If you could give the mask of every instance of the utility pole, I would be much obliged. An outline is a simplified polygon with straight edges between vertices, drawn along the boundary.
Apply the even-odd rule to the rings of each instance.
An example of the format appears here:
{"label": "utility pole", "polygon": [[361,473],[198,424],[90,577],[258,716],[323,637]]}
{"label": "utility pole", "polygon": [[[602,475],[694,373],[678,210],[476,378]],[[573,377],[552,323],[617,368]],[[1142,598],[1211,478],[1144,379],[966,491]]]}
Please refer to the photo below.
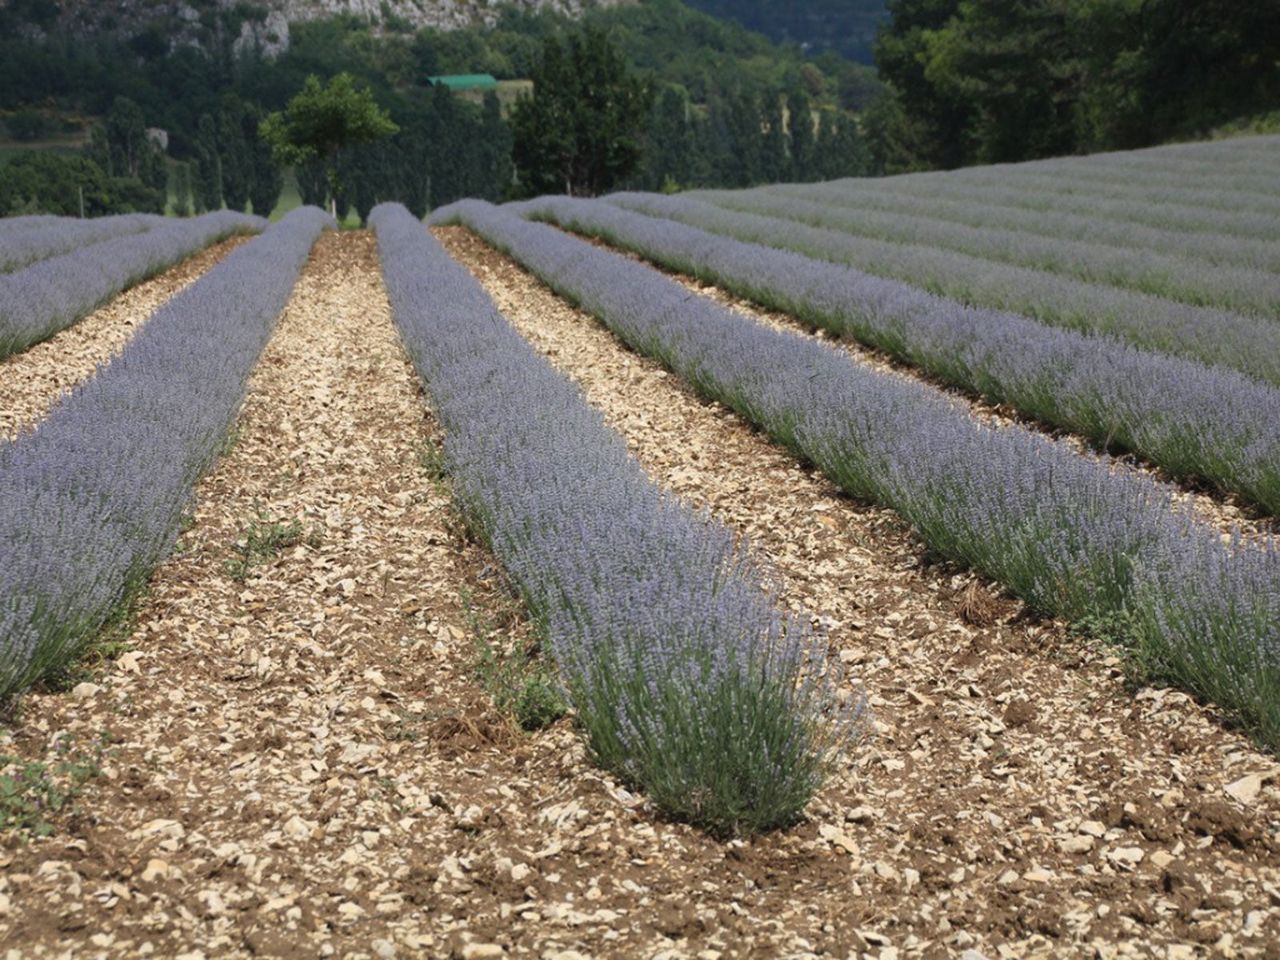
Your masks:
{"label": "utility pole", "polygon": [[85,219],[84,204],[83,185],[78,185],[79,205],[79,215],[81,219]]}

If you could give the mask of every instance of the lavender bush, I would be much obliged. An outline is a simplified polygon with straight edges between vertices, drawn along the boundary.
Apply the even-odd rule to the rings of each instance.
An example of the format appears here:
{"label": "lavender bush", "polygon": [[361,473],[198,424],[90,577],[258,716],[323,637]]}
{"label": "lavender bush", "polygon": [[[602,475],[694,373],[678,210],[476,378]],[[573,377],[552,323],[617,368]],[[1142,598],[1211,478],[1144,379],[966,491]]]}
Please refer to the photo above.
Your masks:
{"label": "lavender bush", "polygon": [[1247,212],[1274,212],[1277,207],[1276,193],[1280,190],[1280,178],[1273,163],[1270,173],[1264,169],[1266,164],[1252,161],[1253,170],[1230,170],[1219,163],[1156,165],[1148,161],[1138,164],[1101,160],[1086,166],[1082,163],[1070,166],[1061,165],[1062,157],[1057,165],[1048,165],[1025,172],[1038,180],[1055,178],[1059,193],[1085,192],[1092,195],[1141,197],[1149,202],[1174,202],[1228,213]]}
{"label": "lavender bush", "polygon": [[536,622],[542,626],[597,761],[647,791],[660,810],[723,835],[750,833],[797,819],[855,724],[859,709],[839,709],[822,642],[797,617],[785,615],[731,532],[656,488],[600,416],[502,317],[470,274],[453,260],[402,206],[382,205],[372,213],[396,324],[446,431],[446,464],[460,507],[518,585]]}
{"label": "lavender bush", "polygon": [[[1121,474],[1021,427],[988,427],[937,390],[856,364],[814,340],[768,329],[685,290],[651,269],[489,204],[469,201],[436,212],[437,223],[459,220],[525,264],[553,288],[595,315],[635,350],[654,356],[706,395],[725,404],[822,469],[852,495],[888,505],[909,521],[932,549],[990,575],[1040,610],[1078,621],[1134,624],[1126,637],[1155,671],[1215,700],[1273,748],[1280,746],[1280,552],[1275,542],[1222,544],[1218,532],[1173,506],[1169,490],[1139,477]],[[1208,665],[1208,678],[1195,665]]]}
{"label": "lavender bush", "polygon": [[848,234],[907,245],[952,250],[970,256],[1071,277],[1090,283],[1131,289],[1170,300],[1268,316],[1280,313],[1280,273],[1218,264],[1203,264],[1138,248],[1118,249],[1087,242],[1043,238],[1005,230],[968,226],[898,211],[882,212],[866,208],[851,209],[796,197],[781,197],[767,193],[718,191],[699,194],[706,200],[728,209],[757,213]]}
{"label": "lavender bush", "polygon": [[37,214],[7,217],[0,217],[0,236],[6,236],[33,228],[50,226],[71,218],[45,214]]}
{"label": "lavender bush", "polygon": [[894,213],[975,227],[1060,240],[1084,241],[1108,251],[1142,249],[1200,264],[1220,265],[1274,273],[1280,272],[1280,239],[1257,239],[1218,233],[1165,229],[1129,221],[1111,221],[1067,211],[1000,206],[971,199],[936,196],[925,198],[889,189],[892,180],[864,180],[825,184],[782,184],[759,188],[759,193],[806,199],[837,211],[855,209]]}
{"label": "lavender bush", "polygon": [[911,190],[945,181],[955,185],[1012,187],[1030,195],[1064,196],[1094,200],[1122,200],[1154,206],[1171,205],[1189,211],[1207,212],[1228,221],[1241,213],[1253,224],[1258,216],[1276,218],[1280,211],[1280,137],[1233,138],[1194,151],[1179,147],[1047,159],[1034,161],[973,167],[952,171],[909,174],[885,180]]}
{"label": "lavender bush", "polygon": [[161,307],[119,356],[61,401],[34,432],[0,445],[0,698],[10,696],[70,659],[169,551],[194,482],[214,458],[241,402],[247,380],[317,234],[332,221],[313,207],[297,210]]}
{"label": "lavender bush", "polygon": [[92,245],[61,256],[45,259],[12,274],[0,275],[0,358],[20,351],[63,330],[118,292],[188,257],[212,243],[236,233],[261,231],[267,225],[264,219],[221,210],[190,219],[172,220],[152,230]]}
{"label": "lavender bush", "polygon": [[1079,433],[1099,445],[1133,451],[1177,477],[1202,479],[1280,515],[1280,391],[1233,372],[1141,350],[1117,340],[1048,327],[1017,315],[962,305],[900,282],[873,277],[850,268],[652,218],[598,201],[548,197],[510,208],[634,251],[664,266],[708,280],[767,307],[791,313],[807,323],[883,350],[952,385],[1015,408],[1020,414]]}
{"label": "lavender bush", "polygon": [[947,199],[1042,211],[1075,213],[1104,221],[1133,222],[1167,230],[1224,234],[1254,240],[1271,241],[1275,239],[1275,218],[1272,214],[1243,211],[1225,211],[1170,199],[1160,204],[1124,196],[1095,196],[1084,192],[1064,193],[1034,188],[1003,179],[958,179],[948,171],[931,174],[915,174],[879,179],[849,179],[814,185],[815,191],[821,187],[824,197],[835,196],[846,189],[850,192],[845,204],[857,203],[851,193],[870,188],[925,199]]}
{"label": "lavender bush", "polygon": [[1280,385],[1280,325],[1273,319],[1243,315],[1164,300],[1139,293],[1092,285],[1073,279],[947,251],[874,240],[746,212],[724,209],[687,196],[626,193],[606,197],[609,203],[747,241],[785,249],[826,260],[854,265],[865,272],[913,283],[938,294],[982,306],[1028,314],[1047,324],[1122,338],[1142,348],[1236,370],[1261,380]]}
{"label": "lavender bush", "polygon": [[86,220],[71,218],[52,218],[52,223],[28,226],[23,229],[0,230],[0,272],[8,272],[38,261],[96,243],[142,232],[166,223],[165,217],[148,214],[127,214]]}
{"label": "lavender bush", "polygon": [[1075,162],[1043,166],[1018,164],[975,167],[956,172],[962,182],[1018,185],[1029,191],[1073,195],[1079,192],[1098,199],[1123,199],[1155,205],[1170,204],[1218,212],[1228,219],[1241,214],[1251,217],[1259,214],[1280,215],[1280,199],[1275,196],[1278,186],[1275,177],[1265,175],[1219,175],[1212,186],[1205,186],[1204,174],[1164,174],[1140,171],[1112,172],[1091,162],[1093,158],[1072,158]]}

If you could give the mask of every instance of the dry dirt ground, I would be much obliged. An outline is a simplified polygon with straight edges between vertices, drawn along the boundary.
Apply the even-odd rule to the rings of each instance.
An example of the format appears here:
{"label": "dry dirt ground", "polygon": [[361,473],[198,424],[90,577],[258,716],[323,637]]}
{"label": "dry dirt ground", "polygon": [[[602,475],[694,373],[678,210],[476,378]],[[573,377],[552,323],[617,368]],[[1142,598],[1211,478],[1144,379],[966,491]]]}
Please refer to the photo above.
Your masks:
{"label": "dry dirt ground", "polygon": [[[642,799],[591,767],[569,723],[527,736],[496,715],[472,671],[477,619],[520,641],[529,632],[485,553],[468,540],[421,445],[437,432],[390,322],[371,236],[333,233],[320,240],[250,386],[235,444],[204,481],[178,553],[158,571],[132,632],[130,650],[75,692],[32,694],[0,741],[0,753],[36,759],[92,749],[101,768],[44,840],[8,836],[0,847],[0,948],[15,956],[625,957],[1046,955],[1273,956],[1280,936],[1280,782],[1276,765],[1179,693],[1126,689],[1116,660],[1086,649],[967,575],[930,565],[894,515],[852,502],[718,407],[703,403],[464,230],[439,234],[484,283],[513,322],[598,405],[655,479],[743,532],[783,579],[787,601],[814,612],[871,697],[876,725],[797,828],[729,845],[655,818]],[[295,520],[296,542],[244,571],[237,542]]]}
{"label": "dry dirt ground", "polygon": [[158,307],[191,284],[250,237],[238,236],[219,242],[162,273],[129,289],[69,328],[27,350],[0,360],[0,441],[11,439],[40,421],[63,394],[93,374],[100,364],[105,364],[122,349]]}

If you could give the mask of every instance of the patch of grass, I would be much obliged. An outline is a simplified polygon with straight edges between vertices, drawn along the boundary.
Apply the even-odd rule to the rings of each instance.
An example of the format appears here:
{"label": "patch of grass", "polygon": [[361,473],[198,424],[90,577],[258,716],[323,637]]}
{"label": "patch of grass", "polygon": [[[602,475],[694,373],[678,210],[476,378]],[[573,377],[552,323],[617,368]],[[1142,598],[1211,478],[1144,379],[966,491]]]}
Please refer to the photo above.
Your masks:
{"label": "patch of grass", "polygon": [[1079,639],[1091,642],[1114,654],[1119,659],[1126,686],[1136,689],[1159,678],[1161,671],[1157,663],[1150,657],[1144,655],[1146,648],[1142,641],[1142,633],[1137,619],[1125,609],[1100,613],[1091,613],[1071,622],[1068,627],[1069,634]]}
{"label": "patch of grass", "polygon": [[109,738],[105,737],[88,749],[77,749],[69,738],[60,741],[56,748],[56,758],[50,761],[31,761],[10,755],[0,755],[0,834],[14,833],[29,838],[47,837],[55,832],[55,819],[72,808],[74,801],[87,781],[101,774],[101,761]]}
{"label": "patch of grass", "polygon": [[512,718],[521,729],[530,732],[545,729],[567,714],[568,707],[553,667],[540,654],[541,644],[526,645],[513,640],[502,633],[493,620],[482,615],[465,599],[465,611],[474,645],[472,673],[490,696],[499,711]]}
{"label": "patch of grass", "polygon": [[218,452],[219,457],[224,458],[230,455],[241,438],[242,432],[241,424],[238,420],[227,432],[224,436]]}
{"label": "patch of grass", "polygon": [[240,537],[233,546],[234,555],[224,562],[225,571],[237,582],[243,582],[254,567],[273,558],[286,549],[304,543],[312,547],[319,546],[323,539],[323,530],[317,526],[307,533],[300,520],[294,519],[286,521],[272,517],[266,510],[259,509],[255,518],[249,521]]}
{"label": "patch of grass", "polygon": [[444,452],[442,446],[432,439],[427,439],[416,445],[415,450],[415,456],[418,467],[439,493],[446,489],[448,474]]}

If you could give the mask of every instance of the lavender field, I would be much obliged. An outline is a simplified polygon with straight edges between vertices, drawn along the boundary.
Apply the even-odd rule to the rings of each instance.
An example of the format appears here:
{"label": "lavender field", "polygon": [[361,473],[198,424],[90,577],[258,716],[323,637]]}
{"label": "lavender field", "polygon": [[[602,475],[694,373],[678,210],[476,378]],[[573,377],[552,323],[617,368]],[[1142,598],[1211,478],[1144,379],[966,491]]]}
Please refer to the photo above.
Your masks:
{"label": "lavender field", "polygon": [[400,204],[381,203],[358,230],[306,206],[273,223],[224,211],[197,218],[0,219],[0,396],[22,410],[0,447],[0,942],[35,955],[422,956],[1269,956],[1280,935],[1280,137],[1247,138],[995,167],[727,191],[456,202],[420,222]]}

